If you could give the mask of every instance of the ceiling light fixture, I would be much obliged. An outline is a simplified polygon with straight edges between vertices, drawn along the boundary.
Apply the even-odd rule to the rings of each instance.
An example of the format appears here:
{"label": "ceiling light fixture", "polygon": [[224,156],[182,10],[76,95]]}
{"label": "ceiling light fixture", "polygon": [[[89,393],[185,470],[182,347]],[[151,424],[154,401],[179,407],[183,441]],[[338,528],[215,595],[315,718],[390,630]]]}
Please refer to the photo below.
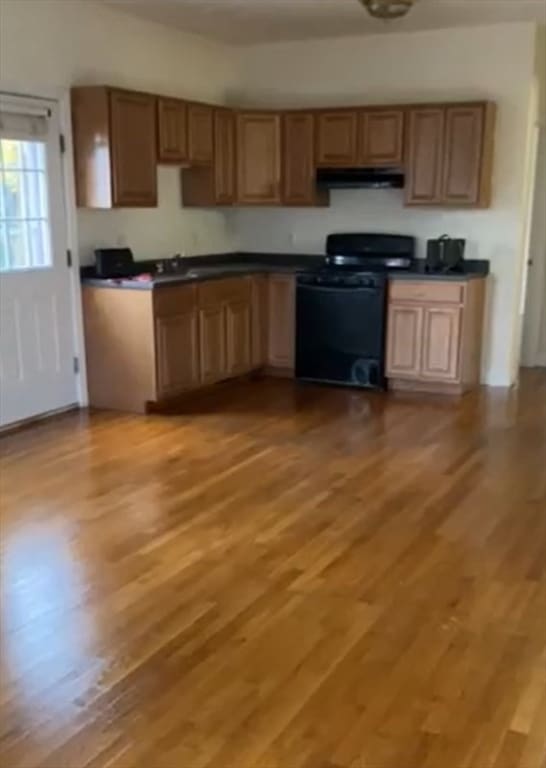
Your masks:
{"label": "ceiling light fixture", "polygon": [[367,10],[372,17],[384,20],[389,20],[399,18],[406,15],[414,4],[416,0],[360,0],[361,3]]}

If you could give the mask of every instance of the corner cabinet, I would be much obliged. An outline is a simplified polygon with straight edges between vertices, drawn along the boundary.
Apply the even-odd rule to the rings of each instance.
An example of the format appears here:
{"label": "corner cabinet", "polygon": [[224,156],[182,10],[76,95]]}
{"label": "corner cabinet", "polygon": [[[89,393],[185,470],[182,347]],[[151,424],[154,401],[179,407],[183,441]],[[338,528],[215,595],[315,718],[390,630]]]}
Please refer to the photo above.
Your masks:
{"label": "corner cabinet", "polygon": [[213,107],[205,104],[192,103],[188,105],[188,160],[191,166],[208,166],[212,165],[214,158],[214,142]]}
{"label": "corner cabinet", "polygon": [[237,116],[237,202],[241,204],[260,205],[281,204],[281,114],[266,112],[240,112]]}
{"label": "corner cabinet", "polygon": [[491,183],[494,140],[495,106],[488,102],[412,108],[409,112],[406,166],[406,205],[431,205],[473,207],[488,207],[491,201]]}
{"label": "corner cabinet", "polygon": [[214,161],[212,165],[195,166],[181,170],[182,188],[182,199],[185,207],[199,207],[232,206],[235,201],[235,176],[236,172],[235,163],[235,114],[229,109],[220,108],[215,110],[213,118],[214,132]]}
{"label": "corner cabinet", "polygon": [[75,156],[76,199],[78,207],[97,208],[130,207],[157,207],[157,178],[156,99],[153,95],[103,87],[81,87],[72,90],[72,115]]}
{"label": "corner cabinet", "polygon": [[481,357],[481,343],[484,305],[485,277],[463,281],[416,281],[392,280],[389,285],[386,368],[390,386],[396,389],[413,389],[425,391],[460,393],[479,384]]}
{"label": "corner cabinet", "polygon": [[200,317],[201,384],[209,384],[243,374],[252,369],[251,343],[251,278],[239,278],[205,282],[198,285],[198,298]]}

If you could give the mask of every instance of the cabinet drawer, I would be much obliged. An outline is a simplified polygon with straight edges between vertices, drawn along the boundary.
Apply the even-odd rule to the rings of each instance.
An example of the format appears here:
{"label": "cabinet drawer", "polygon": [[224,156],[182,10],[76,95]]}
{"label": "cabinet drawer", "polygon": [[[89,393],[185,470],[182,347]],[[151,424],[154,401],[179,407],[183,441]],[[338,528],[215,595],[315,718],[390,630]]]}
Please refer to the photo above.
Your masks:
{"label": "cabinet drawer", "polygon": [[243,278],[212,280],[198,284],[198,299],[200,307],[209,306],[228,301],[242,301],[246,300],[250,301],[251,285],[251,278]]}
{"label": "cabinet drawer", "polygon": [[197,299],[196,285],[182,285],[166,287],[162,287],[154,292],[154,313],[156,317],[163,316],[177,315],[185,312],[190,311],[196,307]]}
{"label": "cabinet drawer", "polygon": [[412,301],[436,303],[448,303],[459,304],[463,302],[464,296],[464,284],[462,283],[433,281],[429,282],[421,281],[392,280],[389,285],[389,299],[392,301]]}

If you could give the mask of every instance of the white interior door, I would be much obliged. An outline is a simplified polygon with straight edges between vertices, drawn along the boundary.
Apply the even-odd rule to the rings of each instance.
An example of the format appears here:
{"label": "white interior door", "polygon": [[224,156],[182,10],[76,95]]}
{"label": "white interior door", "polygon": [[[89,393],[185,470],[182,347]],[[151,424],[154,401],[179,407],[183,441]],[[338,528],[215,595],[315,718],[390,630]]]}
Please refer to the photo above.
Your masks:
{"label": "white interior door", "polygon": [[76,378],[74,368],[74,337],[70,277],[66,256],[66,231],[57,103],[38,100],[27,100],[0,94],[0,426],[66,407],[77,402]]}

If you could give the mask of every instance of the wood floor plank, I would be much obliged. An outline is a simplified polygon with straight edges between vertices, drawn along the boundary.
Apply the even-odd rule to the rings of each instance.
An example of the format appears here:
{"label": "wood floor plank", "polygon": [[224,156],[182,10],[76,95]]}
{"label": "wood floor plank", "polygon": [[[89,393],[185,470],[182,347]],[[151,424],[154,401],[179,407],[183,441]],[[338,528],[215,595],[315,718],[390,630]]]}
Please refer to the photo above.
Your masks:
{"label": "wood floor plank", "polygon": [[281,380],[236,382],[217,388],[182,412],[144,417],[105,412],[67,414],[0,438],[0,765],[4,768],[546,768],[546,371],[524,371],[517,390],[478,390],[460,400],[414,395],[387,395],[301,385]]}

